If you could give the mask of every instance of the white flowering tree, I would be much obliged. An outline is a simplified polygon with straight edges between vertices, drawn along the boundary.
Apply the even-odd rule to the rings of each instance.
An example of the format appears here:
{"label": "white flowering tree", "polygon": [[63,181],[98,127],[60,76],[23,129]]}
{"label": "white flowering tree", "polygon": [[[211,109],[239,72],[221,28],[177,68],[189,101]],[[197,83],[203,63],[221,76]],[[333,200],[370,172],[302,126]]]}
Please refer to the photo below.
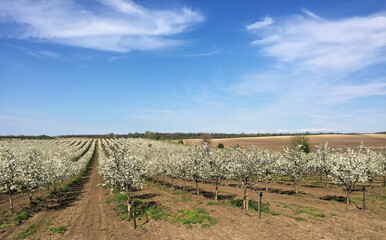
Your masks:
{"label": "white flowering tree", "polygon": [[267,192],[268,190],[268,184],[269,182],[272,178],[272,176],[275,172],[275,164],[279,159],[281,155],[280,153],[272,152],[271,152],[267,150],[259,150],[257,156],[258,157],[257,164],[258,164],[257,168],[258,172],[257,171],[257,176],[259,180],[265,182],[265,188]]}
{"label": "white flowering tree", "polygon": [[348,204],[350,201],[350,196],[355,188],[356,184],[360,181],[364,182],[367,178],[366,171],[367,170],[366,163],[364,159],[364,155],[361,152],[363,147],[358,147],[360,148],[356,151],[348,147],[344,152],[335,154],[331,168],[331,175],[334,180],[342,184],[346,187],[346,203]]}
{"label": "white flowering tree", "polygon": [[202,153],[200,147],[193,145],[192,144],[189,148],[186,158],[186,164],[185,166],[189,169],[187,177],[195,182],[196,190],[196,194],[198,195],[199,194],[199,190],[198,181],[202,179],[203,177],[203,158]]}
{"label": "white flowering tree", "polygon": [[382,156],[382,154],[375,151],[369,148],[367,148],[363,146],[362,149],[364,149],[363,154],[364,161],[366,166],[366,171],[367,179],[369,183],[370,187],[371,190],[372,186],[372,185],[376,177],[381,176],[384,172],[384,156]]}
{"label": "white flowering tree", "polygon": [[115,186],[119,186],[126,190],[128,200],[127,202],[128,214],[130,218],[133,216],[133,212],[132,203],[133,205],[132,191],[134,187],[142,188],[142,175],[144,172],[144,168],[142,164],[141,158],[137,156],[132,154],[131,151],[127,145],[120,145],[118,146],[110,146],[109,149],[110,158],[104,159],[104,161],[100,162],[99,171],[100,174],[106,183]]}
{"label": "white flowering tree", "polygon": [[281,159],[279,159],[278,163],[280,166],[280,168],[284,174],[289,176],[291,179],[294,185],[295,193],[298,193],[298,190],[300,186],[301,181],[308,172],[309,170],[309,159],[301,148],[301,146],[298,146],[293,148],[283,147],[284,152]]}
{"label": "white flowering tree", "polygon": [[215,186],[215,200],[219,199],[218,198],[218,187],[220,179],[224,179],[228,177],[230,170],[229,171],[230,159],[229,154],[223,151],[215,150],[209,146],[207,142],[204,142],[203,146],[200,149],[200,156],[203,160],[203,174],[205,178],[213,182]]}
{"label": "white flowering tree", "polygon": [[0,152],[0,190],[5,193],[9,194],[10,211],[12,212],[14,211],[13,204],[13,193],[21,191],[21,187],[22,171],[19,165],[14,153],[13,153],[8,150]]}
{"label": "white flowering tree", "polygon": [[333,153],[333,149],[332,149],[328,146],[328,142],[324,142],[326,143],[317,146],[316,145],[317,149],[315,156],[312,161],[312,166],[317,172],[322,173],[325,175],[325,186],[327,189],[328,185],[328,178],[330,174],[334,156]]}
{"label": "white flowering tree", "polygon": [[251,149],[242,149],[238,148],[232,152],[232,164],[230,165],[230,169],[233,176],[240,179],[242,181],[243,195],[243,207],[245,211],[248,211],[248,187],[250,183],[252,177],[258,175],[258,162],[257,151],[253,145]]}

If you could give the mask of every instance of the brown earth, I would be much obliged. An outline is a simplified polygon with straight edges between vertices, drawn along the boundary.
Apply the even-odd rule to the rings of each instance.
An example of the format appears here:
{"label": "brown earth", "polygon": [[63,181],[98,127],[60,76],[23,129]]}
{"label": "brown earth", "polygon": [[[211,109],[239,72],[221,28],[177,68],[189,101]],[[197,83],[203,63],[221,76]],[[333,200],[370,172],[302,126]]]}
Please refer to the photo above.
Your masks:
{"label": "brown earth", "polygon": [[[343,187],[331,183],[330,189],[323,188],[323,182],[311,177],[303,182],[300,190],[303,194],[293,195],[293,187],[291,182],[284,179],[268,184],[270,191],[264,191],[266,184],[257,184],[256,189],[263,192],[263,203],[271,210],[280,214],[276,216],[263,212],[260,220],[256,212],[245,214],[244,210],[232,207],[227,199],[236,198],[242,199],[242,190],[238,181],[229,181],[220,186],[220,196],[219,205],[206,205],[214,202],[213,198],[214,186],[208,183],[199,183],[201,195],[194,195],[194,184],[187,182],[188,191],[177,191],[164,185],[147,182],[143,189],[135,192],[136,197],[159,206],[167,207],[167,211],[173,214],[177,214],[179,209],[193,209],[204,208],[217,220],[217,224],[203,229],[199,223],[188,229],[185,225],[179,226],[168,221],[160,220],[156,221],[151,219],[144,225],[134,230],[130,221],[123,221],[116,215],[117,203],[113,201],[114,195],[110,195],[108,190],[100,186],[101,181],[94,162],[89,176],[89,180],[83,187],[80,198],[68,206],[56,210],[40,211],[18,226],[12,226],[4,233],[0,233],[0,239],[12,239],[29,226],[33,224],[38,225],[36,233],[30,235],[27,239],[160,239],[307,239],[383,239],[386,234],[386,188],[378,186],[382,183],[377,181],[376,186],[367,193],[368,199],[367,210],[360,210],[356,206],[361,207],[361,200],[362,192],[354,192],[352,198],[355,204],[347,204],[340,202],[344,195]],[[63,234],[53,232],[49,229],[65,225],[66,229]],[[324,217],[316,216],[300,211],[311,208]],[[257,201],[259,197],[255,191],[248,190],[250,198]],[[177,187],[184,183],[180,180],[173,180]],[[171,183],[169,178],[159,178],[166,183]],[[330,199],[329,201],[320,198]]]}
{"label": "brown earth", "polygon": [[[208,202],[215,201],[205,197],[214,191],[214,186],[206,183],[199,183],[200,190],[205,196],[198,196],[191,193],[195,191],[192,183],[187,183],[189,188],[186,192],[174,190],[170,187],[148,182],[143,189],[135,193],[137,198],[171,208],[170,212],[176,214],[178,209],[190,209],[205,208],[211,216],[217,218],[217,224],[203,229],[199,224],[192,228],[188,228],[160,220],[159,221],[151,220],[145,225],[133,230],[131,222],[121,220],[115,213],[116,203],[110,202],[113,197],[108,190],[98,186],[100,179],[94,166],[90,177],[90,181],[86,184],[81,198],[70,207],[57,211],[38,213],[5,238],[11,239],[27,226],[44,221],[36,233],[32,235],[27,239],[276,239],[280,238],[285,239],[384,239],[386,232],[386,210],[369,202],[367,211],[357,209],[354,204],[349,205],[335,201],[318,200],[317,196],[343,195],[341,188],[333,186],[329,189],[303,187],[310,183],[305,181],[301,190],[306,194],[294,195],[289,195],[292,188],[291,182],[283,181],[269,185],[272,192],[263,192],[263,204],[269,203],[269,209],[282,214],[278,216],[262,213],[262,219],[258,218],[257,213],[251,211],[247,214],[241,209],[235,208],[226,204],[226,200],[219,200],[220,205],[207,206]],[[220,186],[220,198],[234,197],[241,198],[243,189],[233,187],[241,183],[234,181],[228,181],[229,186]],[[287,207],[294,208],[298,206],[317,208],[317,213],[323,213],[327,217],[317,217],[304,213],[296,215]],[[66,226],[67,230],[62,234],[51,232],[50,227]],[[258,195],[253,191],[249,190],[250,199],[258,200]],[[385,189],[378,187],[373,190],[376,194],[379,190],[385,197]],[[302,217],[305,221],[297,221],[289,216]],[[176,184],[181,186],[183,182],[179,180],[173,180]],[[170,183],[170,179],[162,178],[166,183]],[[358,197],[361,193],[354,193],[354,197]],[[273,192],[279,189],[282,194]],[[186,199],[182,199],[182,195],[186,195]]]}
{"label": "brown earth", "polygon": [[[331,134],[324,134],[320,135],[308,135],[313,152],[316,148],[313,146],[322,144],[328,141],[330,147],[350,147],[352,148],[357,147],[361,144],[361,140],[368,147],[379,148],[386,147],[386,134],[359,134],[355,135]],[[211,139],[211,145],[216,146],[220,143],[224,144],[225,148],[230,148],[238,143],[242,147],[250,147],[253,145],[258,148],[271,150],[274,151],[282,151],[281,146],[287,146],[290,136],[273,136],[271,137],[255,137],[235,138]],[[202,144],[202,139],[184,139],[184,144]]]}

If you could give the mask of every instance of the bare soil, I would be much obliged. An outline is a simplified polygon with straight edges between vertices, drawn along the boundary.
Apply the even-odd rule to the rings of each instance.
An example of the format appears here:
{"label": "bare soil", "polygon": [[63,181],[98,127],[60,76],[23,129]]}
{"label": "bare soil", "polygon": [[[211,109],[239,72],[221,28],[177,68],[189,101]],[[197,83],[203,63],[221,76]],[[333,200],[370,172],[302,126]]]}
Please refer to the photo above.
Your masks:
{"label": "bare soil", "polygon": [[[310,143],[314,152],[316,150],[315,145],[319,145],[328,141],[330,147],[352,147],[350,148],[358,147],[363,140],[364,146],[376,148],[386,147],[386,134],[352,134],[348,135],[334,134],[323,134],[321,135],[309,135]],[[250,147],[253,145],[258,148],[264,149],[268,149],[274,151],[282,151],[282,146],[288,145],[288,141],[291,136],[273,136],[271,137],[256,137],[234,138],[212,139],[211,144],[212,146],[216,146],[220,143],[224,144],[225,148],[230,148],[238,143],[242,147]],[[184,139],[184,144],[202,144],[202,139]]]}
{"label": "bare soil", "polygon": [[[340,186],[331,183],[328,189],[324,188],[323,183],[313,176],[302,182],[301,194],[294,194],[292,183],[285,179],[277,180],[273,183],[268,183],[269,191],[265,191],[266,184],[258,183],[254,188],[258,191],[248,190],[250,199],[258,201],[258,192],[263,191],[263,204],[280,215],[272,215],[263,211],[261,220],[256,212],[248,212],[231,206],[229,199],[242,199],[242,191],[239,181],[232,181],[222,182],[218,204],[213,199],[215,187],[209,183],[199,183],[200,195],[195,195],[194,183],[186,182],[188,187],[187,191],[182,191],[183,180],[174,180],[177,189],[170,188],[171,178],[159,178],[160,182],[165,184],[146,182],[144,189],[135,192],[136,197],[143,201],[150,202],[158,207],[166,207],[171,214],[177,214],[178,210],[203,208],[208,211],[211,216],[217,219],[217,223],[204,229],[200,224],[196,224],[191,228],[166,221],[149,219],[148,222],[134,230],[132,221],[122,220],[116,215],[117,203],[111,200],[115,197],[101,186],[101,181],[94,162],[89,175],[85,177],[89,181],[84,183],[80,189],[74,190],[72,194],[80,194],[77,200],[57,208],[41,210],[20,225],[16,225],[0,230],[0,239],[13,239],[29,226],[36,226],[36,232],[29,235],[27,239],[158,239],[296,239],[385,239],[386,233],[386,188],[381,186],[380,179],[374,188],[366,193],[368,197],[367,210],[360,210],[362,191],[354,192],[352,196],[353,204],[344,204],[344,189]],[[21,209],[26,196],[22,195],[15,200],[15,208]],[[60,227],[66,227],[62,233],[58,233],[51,230]],[[6,210],[7,202],[3,199],[0,205],[2,210]],[[305,210],[311,210],[319,215],[313,215]]]}

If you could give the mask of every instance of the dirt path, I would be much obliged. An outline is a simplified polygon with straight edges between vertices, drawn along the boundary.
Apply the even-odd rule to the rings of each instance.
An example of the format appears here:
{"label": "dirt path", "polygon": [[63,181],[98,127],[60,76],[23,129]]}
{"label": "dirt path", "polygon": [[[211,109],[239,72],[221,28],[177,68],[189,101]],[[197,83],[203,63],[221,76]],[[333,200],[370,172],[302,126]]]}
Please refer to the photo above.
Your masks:
{"label": "dirt path", "polygon": [[[115,214],[117,203],[111,200],[115,197],[109,194],[109,190],[100,186],[101,181],[97,171],[97,162],[95,158],[88,177],[89,181],[83,185],[82,192],[78,199],[69,206],[60,210],[46,211],[39,212],[20,226],[11,234],[7,235],[4,239],[12,239],[29,226],[33,225],[38,226],[37,232],[30,235],[26,239],[155,239],[159,240],[164,239],[280,239],[382,239],[386,233],[385,220],[385,212],[362,211],[342,203],[326,201],[305,196],[295,196],[273,193],[264,193],[264,203],[270,202],[270,208],[281,215],[275,216],[264,213],[260,220],[255,212],[246,214],[243,210],[227,205],[208,205],[212,200],[205,197],[195,195],[190,192],[183,192],[184,196],[170,188],[155,184],[146,183],[143,190],[138,191],[134,194],[143,201],[155,202],[157,206],[164,206],[174,214],[178,214],[178,209],[193,209],[203,208],[209,212],[211,216],[217,219],[217,223],[204,229],[198,224],[189,229],[185,225],[179,226],[168,221],[161,220],[157,221],[151,219],[147,224],[133,231],[132,222],[123,221]],[[287,207],[295,208],[294,205],[311,206],[327,215],[323,218],[311,216],[305,213],[301,213],[295,216],[304,217],[305,221],[299,221],[287,216],[293,214]],[[221,186],[221,195],[231,195],[241,198],[241,189],[229,186]],[[210,184],[200,184],[201,191],[211,192],[215,188]],[[57,228],[62,226],[67,229],[62,233],[56,233],[50,228]],[[250,198],[258,200],[257,194],[250,191]],[[175,180],[176,185],[182,185],[183,181]],[[185,184],[193,186],[189,182]]]}

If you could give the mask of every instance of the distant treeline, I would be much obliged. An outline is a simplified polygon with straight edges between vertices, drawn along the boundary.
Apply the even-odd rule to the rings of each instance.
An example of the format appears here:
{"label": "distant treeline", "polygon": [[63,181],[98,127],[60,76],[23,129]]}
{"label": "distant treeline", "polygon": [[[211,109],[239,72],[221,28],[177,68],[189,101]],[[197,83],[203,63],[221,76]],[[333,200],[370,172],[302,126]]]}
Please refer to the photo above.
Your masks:
{"label": "distant treeline", "polygon": [[[139,132],[124,134],[117,134],[113,133],[105,134],[101,134],[65,135],[55,136],[62,138],[72,138],[76,137],[85,138],[139,138],[145,138],[157,140],[167,140],[190,139],[200,139],[203,134],[209,134],[213,139],[226,138],[252,137],[282,136],[308,135],[333,134],[340,134],[344,135],[353,134],[360,134],[358,133],[336,133],[332,132],[328,133],[311,133],[307,132],[303,133],[206,133],[202,132],[194,133],[184,133],[180,132],[172,133],[164,133],[147,131],[144,133],[137,133]],[[33,136],[29,136],[19,135],[17,136],[11,135],[7,136],[0,136],[0,138],[8,138],[31,139],[51,139],[55,137],[45,135]],[[375,134],[386,134],[386,131],[382,132],[378,132]]]}
{"label": "distant treeline", "polygon": [[[209,134],[213,139],[226,138],[252,137],[282,136],[307,135],[330,134],[341,134],[339,133],[307,133],[309,132],[303,133],[206,133],[202,132],[196,133],[184,133],[180,132],[172,133],[164,133],[147,131],[144,133],[137,133],[139,132],[124,134],[116,134],[112,133],[100,135],[68,135],[58,136],[66,138],[71,137],[80,137],[103,138],[121,138],[119,137],[128,138],[145,138],[157,140],[168,140],[189,139],[200,139],[203,134]],[[355,133],[349,133],[352,134],[357,134]]]}
{"label": "distant treeline", "polygon": [[16,136],[12,135],[7,135],[9,136],[0,136],[0,140],[2,138],[9,138],[26,139],[52,139],[55,138],[50,136],[44,135],[34,136],[30,136],[20,135]]}

